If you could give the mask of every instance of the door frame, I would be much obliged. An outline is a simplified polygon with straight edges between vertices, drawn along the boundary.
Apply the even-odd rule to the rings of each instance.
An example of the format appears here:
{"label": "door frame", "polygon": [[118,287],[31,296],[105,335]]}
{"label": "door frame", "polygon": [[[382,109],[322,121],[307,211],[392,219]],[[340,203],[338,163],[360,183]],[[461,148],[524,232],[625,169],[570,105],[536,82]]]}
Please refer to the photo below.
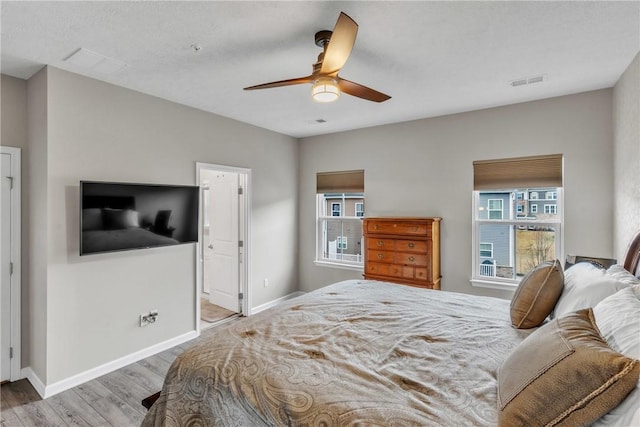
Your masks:
{"label": "door frame", "polygon": [[[243,189],[242,195],[239,199],[239,207],[238,211],[239,221],[239,238],[244,244],[239,263],[239,290],[244,295],[240,305],[241,309],[240,314],[250,316],[251,298],[250,287],[251,277],[251,169],[232,166],[196,162],[196,184],[201,187],[200,178],[202,170],[237,173],[239,177],[240,185]],[[199,238],[196,247],[196,290],[195,294],[196,318],[196,330],[200,334],[200,302],[203,286],[203,256],[202,249],[203,225],[203,189],[200,188],[200,194],[198,234]]]}
{"label": "door frame", "polygon": [[[10,284],[11,294],[11,299],[10,303],[11,311],[11,328],[10,345],[13,349],[13,356],[10,360],[10,381],[16,381],[22,378],[21,373],[21,270],[21,149],[14,147],[0,146],[0,153],[10,155],[13,184],[11,194],[11,217],[12,222],[11,229],[11,258],[13,265],[13,271]],[[7,268],[3,266],[1,268]]]}

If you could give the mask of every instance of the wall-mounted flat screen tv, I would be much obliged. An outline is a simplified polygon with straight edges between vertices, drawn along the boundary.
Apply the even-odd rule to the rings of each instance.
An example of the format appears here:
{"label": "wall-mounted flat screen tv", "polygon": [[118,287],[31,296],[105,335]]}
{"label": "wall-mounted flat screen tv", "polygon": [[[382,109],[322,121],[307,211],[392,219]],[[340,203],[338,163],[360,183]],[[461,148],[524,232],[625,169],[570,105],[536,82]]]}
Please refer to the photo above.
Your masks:
{"label": "wall-mounted flat screen tv", "polygon": [[148,248],[198,242],[199,187],[194,186],[161,185],[84,181],[80,181],[80,255]]}

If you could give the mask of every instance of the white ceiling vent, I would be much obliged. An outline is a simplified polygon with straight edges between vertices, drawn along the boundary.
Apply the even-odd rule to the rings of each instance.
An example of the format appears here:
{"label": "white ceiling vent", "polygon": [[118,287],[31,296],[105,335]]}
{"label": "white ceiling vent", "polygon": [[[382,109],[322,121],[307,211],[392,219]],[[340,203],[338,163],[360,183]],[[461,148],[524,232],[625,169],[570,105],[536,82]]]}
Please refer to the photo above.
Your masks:
{"label": "white ceiling vent", "polygon": [[526,85],[530,84],[535,83],[543,82],[545,79],[545,75],[540,75],[536,76],[509,81],[510,85],[514,87]]}
{"label": "white ceiling vent", "polygon": [[82,68],[91,70],[103,74],[110,74],[118,71],[126,67],[128,65],[123,62],[97,53],[84,48],[80,48],[66,58],[65,57],[64,61]]}

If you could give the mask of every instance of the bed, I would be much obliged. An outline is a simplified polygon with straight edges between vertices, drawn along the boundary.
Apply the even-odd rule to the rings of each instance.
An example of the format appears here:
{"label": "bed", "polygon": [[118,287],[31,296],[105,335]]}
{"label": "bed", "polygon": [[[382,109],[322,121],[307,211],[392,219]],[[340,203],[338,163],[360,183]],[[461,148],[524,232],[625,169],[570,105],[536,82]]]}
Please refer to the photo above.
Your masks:
{"label": "bed", "polygon": [[89,196],[83,196],[83,206],[81,218],[81,253],[85,254],[141,248],[179,244],[178,240],[164,234],[152,226],[141,221],[140,214],[136,209],[134,196]]}
{"label": "bed", "polygon": [[[542,370],[523,359],[538,351],[551,354],[558,348],[540,343],[545,333],[556,337],[558,328],[572,328],[579,322],[595,325],[595,307],[575,311],[570,300],[554,320],[545,319],[540,325],[526,328],[514,327],[514,301],[429,290],[376,281],[349,280],[324,287],[222,328],[211,337],[185,351],[171,366],[159,397],[145,417],[142,426],[221,425],[249,426],[280,425],[328,426],[336,425],[435,426],[536,425],[538,414],[548,411],[529,407],[534,386],[550,380],[549,389],[557,386],[556,370],[563,364],[582,366],[580,344],[558,356]],[[605,340],[607,335],[594,326],[593,338],[607,348],[595,350],[598,355],[611,353],[617,372],[595,396],[593,392],[570,411],[543,423],[551,425],[579,425],[599,411],[600,425],[620,425],[638,415],[640,362],[610,348]],[[640,233],[632,243],[624,265],[611,272],[592,266],[594,274],[613,287],[609,296],[624,288],[637,293],[635,301],[640,301],[640,286],[634,286],[640,257]],[[583,282],[583,277],[567,270],[566,281]],[[598,377],[600,362],[588,369],[589,377]],[[585,372],[577,371],[578,382],[584,382]],[[568,284],[558,296],[558,302],[564,299]],[[515,412],[515,418],[505,418],[508,411]],[[579,332],[577,340],[584,340],[585,333]],[[573,270],[587,274],[587,267]],[[526,377],[528,370],[535,370],[533,377]],[[526,289],[516,294],[526,298]],[[547,281],[550,274],[540,271]],[[523,369],[512,369],[518,362]]]}

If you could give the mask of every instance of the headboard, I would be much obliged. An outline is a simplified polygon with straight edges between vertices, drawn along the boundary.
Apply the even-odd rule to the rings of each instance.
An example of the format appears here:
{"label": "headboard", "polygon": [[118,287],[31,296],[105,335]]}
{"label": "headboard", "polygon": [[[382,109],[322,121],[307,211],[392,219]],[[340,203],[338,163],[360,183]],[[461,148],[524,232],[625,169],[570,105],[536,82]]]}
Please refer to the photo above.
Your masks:
{"label": "headboard", "polygon": [[623,265],[625,269],[633,274],[637,277],[640,277],[640,232],[638,232],[631,242],[627,251]]}

